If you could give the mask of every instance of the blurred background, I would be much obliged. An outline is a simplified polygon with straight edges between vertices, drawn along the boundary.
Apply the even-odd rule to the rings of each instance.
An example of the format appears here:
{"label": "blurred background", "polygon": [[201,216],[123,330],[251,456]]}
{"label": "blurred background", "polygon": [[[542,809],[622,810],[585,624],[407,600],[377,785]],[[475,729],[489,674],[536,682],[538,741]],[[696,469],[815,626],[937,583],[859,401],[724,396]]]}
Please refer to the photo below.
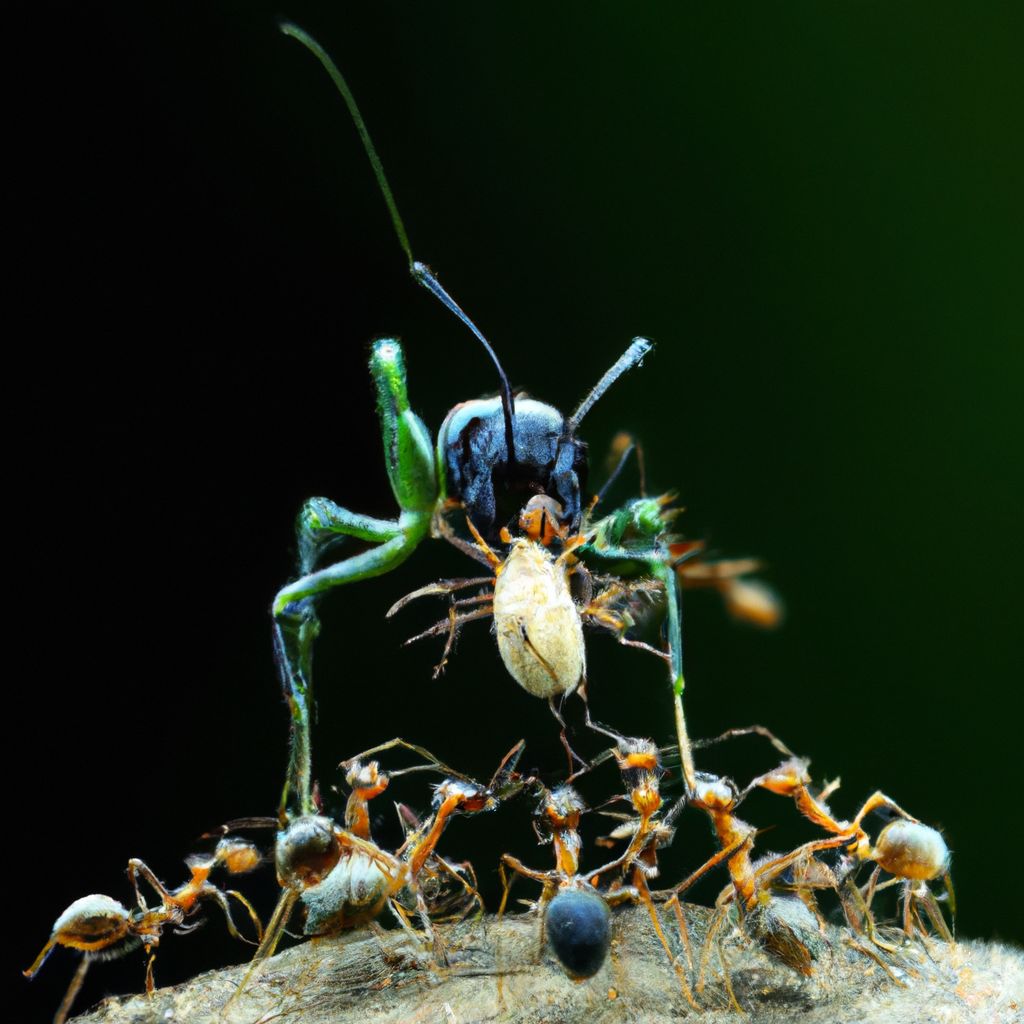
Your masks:
{"label": "blurred background", "polygon": [[[287,719],[271,657],[268,602],[294,569],[293,516],[311,494],[381,517],[392,514],[366,362],[370,338],[395,333],[406,341],[411,401],[434,431],[454,403],[496,390],[493,369],[466,331],[410,279],[354,128],[321,67],[275,26],[286,15],[314,34],[346,72],[382,155],[414,247],[494,342],[514,383],[569,411],[637,333],[655,339],[656,352],[597,405],[584,424],[596,483],[617,430],[642,438],[651,490],[675,488],[687,510],[679,525],[726,555],[759,555],[789,614],[776,634],[736,627],[711,593],[686,596],[687,710],[695,736],[761,721],[811,760],[816,779],[843,778],[832,808],[847,816],[877,787],[944,832],[953,852],[961,935],[1022,941],[1012,858],[1019,847],[1020,719],[1021,175],[1020,5],[919,4],[731,9],[590,4],[524,12],[507,6],[296,3],[154,4],[8,25],[16,75],[11,295],[16,319],[6,388],[12,496],[8,767],[11,841],[28,874],[16,883],[16,968],[29,965],[59,912],[76,897],[98,890],[127,901],[126,861],[137,855],[173,885],[201,833],[233,817],[275,813],[286,759]],[[397,572],[324,599],[315,673],[319,713],[313,753],[329,808],[339,759],[399,734],[482,779],[519,737],[528,739],[526,763],[556,780],[564,762],[549,712],[504,673],[486,622],[467,626],[444,678],[430,680],[441,645],[399,646],[444,609],[438,602],[383,620],[390,603],[421,584],[472,569],[456,550],[428,542]],[[672,731],[665,673],[655,660],[596,634],[589,641],[592,710],[620,730],[668,741]],[[441,849],[473,860],[493,907],[502,850],[546,869],[524,799],[487,821],[455,821]],[[214,918],[195,935],[167,939],[155,967],[161,985],[249,955]],[[789,803],[763,794],[744,806],[765,850],[786,850],[811,835]],[[32,984],[14,978],[27,1021],[52,1015],[75,965],[61,950]],[[673,883],[714,849],[704,819],[685,813],[663,877]],[[94,967],[78,1009],[111,992],[142,991],[144,957]],[[768,745],[748,739],[701,761],[742,781],[775,763]],[[267,867],[243,886],[267,915],[277,891]],[[619,791],[609,766],[581,785],[594,805]],[[424,811],[427,781],[413,775],[394,796]],[[592,816],[584,863],[604,856],[588,840],[608,827]],[[394,819],[386,797],[378,826],[387,838]],[[718,876],[696,897],[709,902],[726,878]]]}

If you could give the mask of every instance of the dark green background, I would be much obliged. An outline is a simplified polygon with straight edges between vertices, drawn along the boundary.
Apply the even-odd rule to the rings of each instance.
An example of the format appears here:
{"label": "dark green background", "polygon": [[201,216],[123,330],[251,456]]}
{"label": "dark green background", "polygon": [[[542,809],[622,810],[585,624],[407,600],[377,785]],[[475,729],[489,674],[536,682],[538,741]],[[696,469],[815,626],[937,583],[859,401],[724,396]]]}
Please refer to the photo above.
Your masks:
{"label": "dark green background", "polygon": [[[730,625],[713,596],[686,601],[687,707],[696,735],[760,720],[813,759],[816,778],[843,777],[833,807],[847,815],[877,786],[948,835],[964,935],[1022,940],[1018,907],[1021,569],[1021,18],[1019,4],[574,5],[565,7],[223,3],[12,23],[7,44],[20,52],[15,251],[24,369],[8,376],[12,472],[23,526],[11,536],[10,688],[15,700],[11,812],[37,861],[19,918],[16,966],[27,966],[60,908],[90,890],[127,898],[123,864],[139,855],[171,882],[199,832],[233,816],[273,812],[284,768],[286,720],[271,662],[267,604],[291,571],[292,519],[304,497],[322,493],[364,512],[391,514],[365,363],[369,338],[394,332],[406,339],[413,404],[434,429],[454,402],[494,389],[493,372],[466,332],[410,281],[355,133],[321,69],[273,21],[286,14],[316,35],[346,71],[378,143],[415,246],[496,344],[515,383],[570,409],[636,333],[655,339],[656,353],[594,409],[583,431],[597,457],[619,428],[643,438],[652,488],[678,488],[691,535],[708,535],[722,552],[762,555],[790,613],[783,630],[766,636]],[[504,675],[485,625],[468,629],[445,679],[431,683],[435,648],[400,650],[400,639],[431,620],[428,607],[386,624],[382,612],[405,591],[468,566],[443,545],[427,545],[399,572],[324,601],[316,753],[325,787],[339,758],[399,733],[482,777],[521,735],[531,763],[552,773],[562,765],[550,716]],[[668,697],[659,665],[598,635],[589,643],[594,714],[627,731],[669,738]],[[484,823],[457,821],[446,838],[447,853],[472,856],[490,897],[502,849],[544,866],[521,804]],[[167,942],[156,969],[165,984],[244,953],[214,920],[199,935]],[[810,836],[786,802],[766,797],[744,809],[776,851]],[[73,965],[58,954],[33,986],[19,986],[32,1020],[51,1013]],[[686,814],[665,874],[671,882],[712,848],[704,821]],[[83,1001],[142,986],[142,956],[97,968]],[[752,743],[721,753],[713,765],[742,779],[766,766],[771,752]],[[589,783],[593,803],[616,791],[612,772]],[[265,910],[275,891],[267,871],[254,885]],[[423,808],[422,781],[397,795]]]}

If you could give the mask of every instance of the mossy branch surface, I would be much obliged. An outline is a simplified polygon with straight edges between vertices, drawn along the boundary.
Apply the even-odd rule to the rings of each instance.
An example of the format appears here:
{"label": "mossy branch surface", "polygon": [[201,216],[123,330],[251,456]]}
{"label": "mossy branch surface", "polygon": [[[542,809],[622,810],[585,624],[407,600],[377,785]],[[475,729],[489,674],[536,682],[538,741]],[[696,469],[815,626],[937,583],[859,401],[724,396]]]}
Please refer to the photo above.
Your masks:
{"label": "mossy branch surface", "polygon": [[[763,1024],[797,1020],[803,1024],[923,1024],[927,1022],[979,1022],[1003,1024],[1024,1020],[1024,958],[1020,951],[996,944],[966,941],[950,946],[936,941],[908,946],[898,983],[848,944],[849,932],[830,928],[828,950],[807,979],[773,960],[737,932],[726,939],[725,950],[736,995],[746,1014],[730,1009],[717,954],[712,957],[699,1013],[688,1004],[643,908],[617,910],[611,955],[595,977],[582,983],[569,980],[549,950],[540,950],[537,918],[530,915],[492,918],[437,929],[451,965],[443,969],[399,932],[375,933],[365,930],[341,937],[307,941],[264,962],[238,997],[227,1005],[247,971],[246,965],[207,973],[177,987],[122,999],[109,999],[78,1020],[80,1024],[203,1024],[269,1024],[273,1020],[311,1024],[479,1024],[484,1021],[517,1024],[607,1024],[637,1021],[653,1024],[688,1017],[711,1024],[729,1021]],[[710,912],[704,907],[686,907],[694,959],[698,959]]]}

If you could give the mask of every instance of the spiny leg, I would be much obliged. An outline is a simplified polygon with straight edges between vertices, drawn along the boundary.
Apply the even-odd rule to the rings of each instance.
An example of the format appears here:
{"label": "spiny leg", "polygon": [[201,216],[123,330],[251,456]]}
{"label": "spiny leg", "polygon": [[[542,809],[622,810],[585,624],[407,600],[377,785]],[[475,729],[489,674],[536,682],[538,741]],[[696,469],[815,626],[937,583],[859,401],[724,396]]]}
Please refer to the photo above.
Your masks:
{"label": "spiny leg", "polygon": [[248,969],[235,990],[226,1002],[221,1012],[222,1016],[246,988],[263,961],[273,955],[282,936],[300,895],[299,889],[288,887],[283,890],[273,913]]}
{"label": "spiny leg", "polygon": [[465,779],[466,777],[446,764],[424,747],[407,741],[400,737],[395,737],[346,759],[338,766],[344,769],[350,769],[357,762],[362,762],[375,755],[398,748],[404,749],[416,754],[425,760],[423,764],[387,772],[389,776],[393,778],[414,771],[428,769],[435,769],[445,775]]}
{"label": "spiny leg", "polygon": [[[663,948],[678,979],[684,995],[690,1005],[695,1009],[699,1008],[689,984],[686,973],[678,963],[678,959],[672,951],[659,919],[642,871],[637,871],[634,875],[634,886],[638,899],[642,902],[648,913],[657,936]],[[687,947],[687,957],[689,960],[689,951]]]}
{"label": "spiny leg", "polygon": [[150,884],[160,899],[162,905],[166,907],[171,900],[171,895],[147,865],[142,861],[133,857],[129,862],[127,871],[129,879],[135,893],[139,908],[144,912],[149,910],[142,896],[139,883],[140,876]]}

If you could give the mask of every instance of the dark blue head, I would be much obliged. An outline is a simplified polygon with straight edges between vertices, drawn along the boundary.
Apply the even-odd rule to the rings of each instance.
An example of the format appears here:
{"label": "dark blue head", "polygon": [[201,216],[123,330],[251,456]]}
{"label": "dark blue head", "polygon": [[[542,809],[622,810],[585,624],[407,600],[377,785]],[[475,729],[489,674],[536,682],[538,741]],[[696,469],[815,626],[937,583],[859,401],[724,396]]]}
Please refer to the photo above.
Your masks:
{"label": "dark blue head", "polygon": [[559,893],[548,906],[545,919],[545,926],[548,940],[553,950],[570,975],[579,979],[589,978],[600,970],[608,953],[611,935],[610,912],[606,903],[598,894],[582,889],[574,889]]}
{"label": "dark blue head", "polygon": [[505,417],[501,398],[473,400],[454,407],[445,419],[438,437],[438,459],[444,474],[447,496],[462,502],[470,519],[487,540],[496,541],[498,528],[515,518],[531,496],[543,494],[555,499],[564,510],[563,523],[576,530],[581,516],[581,491],[586,484],[587,456],[585,444],[574,436],[573,425],[553,406],[521,396],[515,400],[512,427],[514,454],[510,459]]}

